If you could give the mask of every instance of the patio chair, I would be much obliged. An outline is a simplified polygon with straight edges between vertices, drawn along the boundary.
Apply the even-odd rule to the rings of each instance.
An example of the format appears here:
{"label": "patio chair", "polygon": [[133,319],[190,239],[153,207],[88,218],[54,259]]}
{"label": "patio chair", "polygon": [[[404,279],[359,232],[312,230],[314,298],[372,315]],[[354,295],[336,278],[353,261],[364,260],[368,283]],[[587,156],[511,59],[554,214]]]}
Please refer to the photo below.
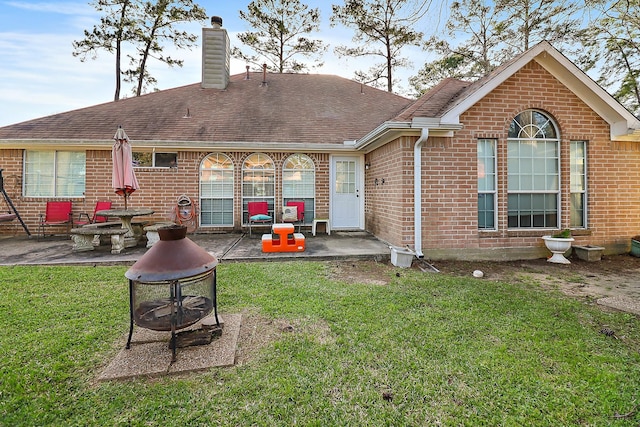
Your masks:
{"label": "patio chair", "polygon": [[304,222],[305,201],[287,201],[283,209],[282,221],[291,223],[298,226],[298,232],[302,231],[301,230],[301,226]]}
{"label": "patio chair", "polygon": [[273,223],[273,218],[269,215],[268,208],[268,203],[265,201],[258,201],[256,202],[248,202],[248,207],[247,205],[248,213],[249,234],[251,237],[252,231],[252,224],[269,224]]}
{"label": "patio chair", "polygon": [[46,204],[46,209],[44,214],[40,214],[39,221],[39,236],[45,238],[45,227],[55,227],[66,226],[66,233],[68,236],[73,225],[72,206],[72,201],[48,201]]}
{"label": "patio chair", "polygon": [[95,206],[92,216],[85,212],[80,213],[78,217],[78,221],[75,222],[74,225],[79,226],[83,226],[89,224],[99,223],[103,223],[108,221],[108,217],[96,215],[98,211],[111,209],[112,203],[111,201],[98,201]]}

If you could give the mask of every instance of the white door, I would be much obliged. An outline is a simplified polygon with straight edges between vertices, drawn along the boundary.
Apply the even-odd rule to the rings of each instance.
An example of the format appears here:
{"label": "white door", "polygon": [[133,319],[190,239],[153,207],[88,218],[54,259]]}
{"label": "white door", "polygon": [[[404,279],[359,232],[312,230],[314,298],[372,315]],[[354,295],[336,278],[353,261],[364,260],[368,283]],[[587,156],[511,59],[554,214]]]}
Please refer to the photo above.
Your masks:
{"label": "white door", "polygon": [[360,168],[360,159],[357,157],[332,157],[331,184],[331,225],[332,229],[362,229],[363,191],[361,187],[362,179]]}

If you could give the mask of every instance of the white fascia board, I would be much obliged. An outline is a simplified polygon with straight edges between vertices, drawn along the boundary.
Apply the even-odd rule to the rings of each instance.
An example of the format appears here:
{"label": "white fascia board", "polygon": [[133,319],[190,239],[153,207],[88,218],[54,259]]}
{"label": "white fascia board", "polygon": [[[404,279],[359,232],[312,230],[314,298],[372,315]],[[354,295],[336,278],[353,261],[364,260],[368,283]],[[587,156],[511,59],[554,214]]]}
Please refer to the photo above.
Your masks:
{"label": "white fascia board", "polygon": [[626,134],[617,136],[614,139],[612,136],[612,141],[625,142],[636,142],[640,143],[640,129],[636,129]]}
{"label": "white fascia board", "polygon": [[435,128],[439,127],[441,122],[440,118],[428,117],[414,117],[411,123],[412,127],[417,128]]}
{"label": "white fascia board", "polygon": [[[160,149],[176,151],[211,151],[215,150],[236,151],[274,151],[285,152],[289,151],[306,152],[355,152],[354,147],[336,143],[323,143],[319,144],[303,143],[245,142],[222,142],[200,141],[194,142],[172,141],[132,140],[130,142],[134,151],[141,151],[155,149]],[[6,139],[0,141],[0,149],[53,149],[112,150],[113,140],[80,140],[58,139]]]}
{"label": "white fascia board", "polygon": [[355,148],[359,151],[367,153],[403,135],[420,135],[422,129],[427,128],[431,129],[429,135],[434,136],[452,137],[455,131],[461,129],[462,125],[455,123],[442,123],[439,118],[421,117],[416,117],[410,122],[385,122],[356,142]]}
{"label": "white fascia board", "polygon": [[364,144],[366,144],[374,140],[391,129],[411,129],[411,124],[405,121],[401,122],[394,122],[388,121],[381,124],[356,142],[356,146],[360,147]]}
{"label": "white fascia board", "polygon": [[455,131],[462,129],[463,125],[459,123],[449,123],[443,122],[440,118],[422,117],[414,117],[412,120],[412,128],[418,130],[428,127],[430,136],[447,137],[452,137]]}
{"label": "white fascia board", "polygon": [[187,142],[181,141],[131,141],[132,147],[158,147],[169,148],[181,151],[210,151],[214,150],[221,151],[261,151],[284,152],[292,151],[299,152],[324,152],[347,151],[354,151],[353,147],[346,146],[342,143],[301,143],[279,142],[264,142],[260,141],[256,142],[236,141],[191,141]]}
{"label": "white fascia board", "polygon": [[363,137],[361,139],[357,140],[355,145],[352,147],[359,151],[364,150],[372,144],[380,141],[383,136],[387,135],[391,132],[398,131],[402,131],[406,130],[411,129],[411,124],[408,122],[393,122],[389,121],[383,123],[371,131]]}

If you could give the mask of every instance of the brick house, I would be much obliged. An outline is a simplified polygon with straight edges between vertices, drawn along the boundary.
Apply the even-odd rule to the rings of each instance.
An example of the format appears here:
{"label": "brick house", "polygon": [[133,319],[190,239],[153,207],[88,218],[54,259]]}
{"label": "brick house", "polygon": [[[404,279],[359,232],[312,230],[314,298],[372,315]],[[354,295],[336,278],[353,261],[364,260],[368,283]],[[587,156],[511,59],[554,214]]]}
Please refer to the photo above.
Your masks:
{"label": "brick house", "polygon": [[[287,200],[304,200],[307,227],[314,217],[330,218],[332,230],[365,230],[396,246],[409,246],[426,258],[509,259],[544,257],[547,253],[540,236],[570,227],[578,244],[603,245],[609,254],[629,251],[630,237],[640,232],[640,121],[549,44],[544,41],[474,84],[449,78],[415,101],[335,76],[294,74],[245,73],[229,76],[229,41],[226,31],[216,24],[203,30],[203,82],[41,118],[0,128],[0,168],[4,168],[5,186],[26,223],[34,229],[47,200],[73,199],[74,212],[90,211],[98,200],[112,199],[116,208],[123,204],[110,187],[112,137],[120,124],[130,137],[137,163],[136,173],[141,187],[130,199],[129,206],[154,208],[156,220],[168,219],[180,194],[189,196],[199,205],[198,232],[225,232],[246,230],[248,200],[266,200],[277,220]],[[0,224],[0,233],[16,233],[15,224]]]}

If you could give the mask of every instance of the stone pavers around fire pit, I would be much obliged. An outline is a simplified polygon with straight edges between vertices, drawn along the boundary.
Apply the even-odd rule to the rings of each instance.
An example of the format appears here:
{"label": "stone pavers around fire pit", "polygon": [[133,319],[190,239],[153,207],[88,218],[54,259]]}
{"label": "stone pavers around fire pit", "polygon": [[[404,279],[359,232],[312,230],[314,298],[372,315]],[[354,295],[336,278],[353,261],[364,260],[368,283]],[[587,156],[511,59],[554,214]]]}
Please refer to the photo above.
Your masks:
{"label": "stone pavers around fire pit", "polygon": [[[214,367],[232,366],[235,361],[236,351],[242,316],[238,314],[219,315],[219,319],[222,326],[222,335],[213,339],[210,344],[178,348],[176,361],[171,364],[172,352],[169,345],[172,333],[155,331],[135,326],[130,350],[123,348],[114,359],[98,377],[98,381],[103,381],[132,378],[142,376],[159,376],[183,373],[208,369]],[[200,322],[188,328],[183,329],[177,332],[182,332],[200,328]]]}

